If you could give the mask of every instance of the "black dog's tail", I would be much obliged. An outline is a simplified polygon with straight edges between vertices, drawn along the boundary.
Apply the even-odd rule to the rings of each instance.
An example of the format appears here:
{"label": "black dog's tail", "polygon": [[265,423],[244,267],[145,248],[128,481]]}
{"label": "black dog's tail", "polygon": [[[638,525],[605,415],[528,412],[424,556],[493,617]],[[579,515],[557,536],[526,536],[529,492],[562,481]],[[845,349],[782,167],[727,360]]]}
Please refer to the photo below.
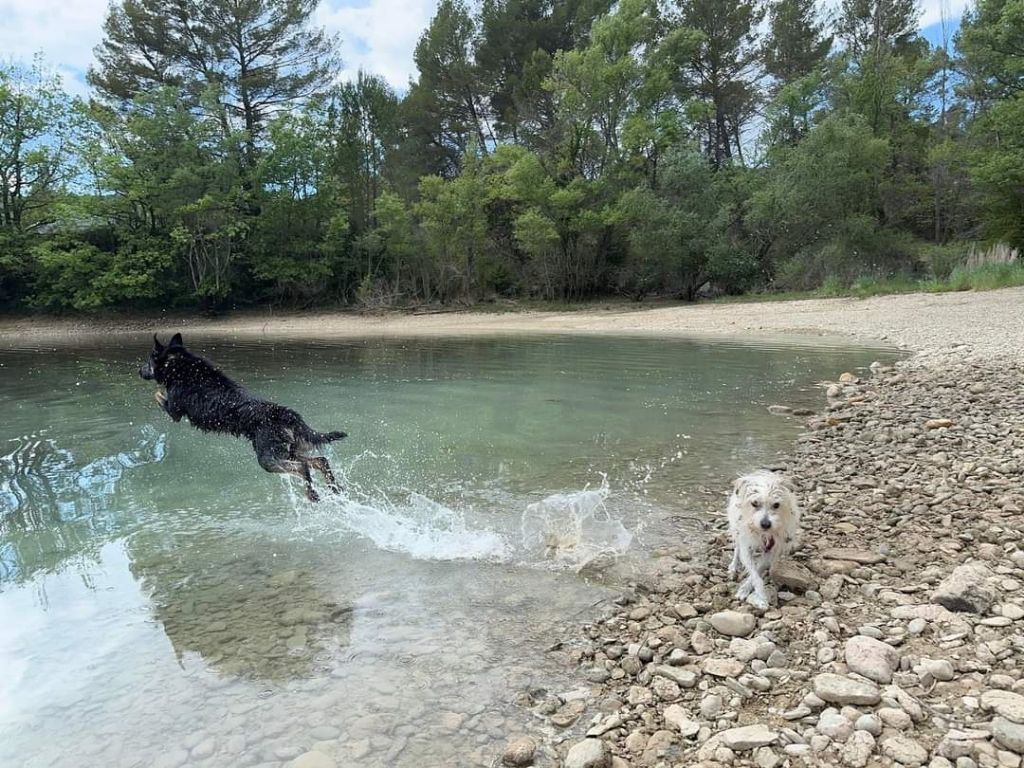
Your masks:
{"label": "black dog's tail", "polygon": [[347,433],[340,431],[333,431],[325,433],[318,432],[310,428],[304,438],[312,445],[321,445],[333,442],[347,437]]}

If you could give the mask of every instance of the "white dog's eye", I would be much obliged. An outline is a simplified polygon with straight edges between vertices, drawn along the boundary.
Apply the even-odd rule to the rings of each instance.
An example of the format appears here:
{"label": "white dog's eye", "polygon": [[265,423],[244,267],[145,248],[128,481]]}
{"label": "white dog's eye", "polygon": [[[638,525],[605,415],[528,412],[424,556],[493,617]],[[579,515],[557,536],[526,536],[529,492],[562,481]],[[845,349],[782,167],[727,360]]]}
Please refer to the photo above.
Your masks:
{"label": "white dog's eye", "polygon": [[779,509],[780,505],[780,503],[778,502],[774,502],[772,505],[772,509]]}
{"label": "white dog's eye", "polygon": [[760,508],[761,504],[760,501],[755,499],[751,501],[751,504],[754,509]]}

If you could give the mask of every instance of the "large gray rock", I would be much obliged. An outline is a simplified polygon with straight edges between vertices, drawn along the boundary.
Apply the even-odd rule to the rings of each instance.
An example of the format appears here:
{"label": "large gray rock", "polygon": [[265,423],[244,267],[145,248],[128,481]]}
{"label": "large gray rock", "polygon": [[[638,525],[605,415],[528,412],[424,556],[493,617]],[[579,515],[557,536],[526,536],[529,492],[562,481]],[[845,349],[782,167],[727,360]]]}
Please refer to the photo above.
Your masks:
{"label": "large gray rock", "polygon": [[1018,754],[1024,754],[1024,725],[1012,722],[1002,717],[995,717],[992,722],[992,734],[995,741],[1005,748]]}
{"label": "large gray rock", "polygon": [[880,701],[881,695],[877,686],[871,682],[858,680],[830,673],[825,673],[815,676],[813,684],[814,694],[825,702],[842,705],[875,705]]}
{"label": "large gray rock", "polygon": [[708,619],[709,623],[721,634],[736,637],[744,637],[750,634],[756,626],[756,619],[752,614],[734,611],[726,610],[711,615]]}
{"label": "large gray rock", "polygon": [[564,762],[564,768],[610,768],[611,762],[611,756],[607,746],[603,740],[594,738],[586,738],[573,746],[569,751]]}
{"label": "large gray rock", "polygon": [[992,577],[991,571],[985,566],[979,563],[971,563],[956,567],[939,585],[932,596],[932,601],[952,611],[985,614],[996,598],[996,594],[989,581]]}
{"label": "large gray rock", "polygon": [[720,733],[718,737],[723,745],[735,751],[748,751],[771,744],[776,741],[777,735],[774,731],[764,724],[754,724],[730,729]]}
{"label": "large gray rock", "polygon": [[1010,691],[1000,690],[989,690],[981,694],[980,701],[981,707],[988,711],[994,711],[996,715],[1016,723],[1024,724],[1024,696]]}
{"label": "large gray rock", "polygon": [[845,658],[848,668],[852,671],[878,683],[889,683],[899,663],[899,653],[892,645],[864,635],[857,635],[848,640],[845,647]]}

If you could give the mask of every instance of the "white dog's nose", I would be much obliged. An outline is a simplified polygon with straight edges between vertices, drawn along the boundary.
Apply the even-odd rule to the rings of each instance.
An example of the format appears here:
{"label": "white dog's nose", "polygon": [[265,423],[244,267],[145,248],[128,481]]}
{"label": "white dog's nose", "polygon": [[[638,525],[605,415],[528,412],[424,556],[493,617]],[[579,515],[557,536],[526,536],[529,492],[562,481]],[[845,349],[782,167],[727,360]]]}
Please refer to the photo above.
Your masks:
{"label": "white dog's nose", "polygon": [[772,523],[769,518],[762,518],[760,522],[761,528],[766,530],[771,528]]}

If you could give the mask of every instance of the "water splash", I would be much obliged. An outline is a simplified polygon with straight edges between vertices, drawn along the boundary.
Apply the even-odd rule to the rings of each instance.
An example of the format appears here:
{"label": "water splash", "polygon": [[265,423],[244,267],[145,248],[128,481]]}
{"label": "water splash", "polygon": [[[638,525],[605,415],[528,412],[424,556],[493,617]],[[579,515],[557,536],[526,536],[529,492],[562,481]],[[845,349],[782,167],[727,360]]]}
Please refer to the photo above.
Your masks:
{"label": "water splash", "polygon": [[522,543],[528,553],[559,565],[580,569],[603,557],[609,556],[616,557],[625,553],[634,537],[620,521],[611,515],[605,504],[610,492],[606,477],[597,489],[586,488],[580,491],[553,494],[540,501],[528,505],[521,518]]}
{"label": "water splash", "polygon": [[416,492],[407,492],[397,501],[380,489],[367,493],[350,489],[337,496],[324,495],[310,514],[307,503],[293,492],[293,504],[303,518],[300,529],[351,533],[369,541],[382,550],[406,554],[416,559],[449,561],[459,560],[506,561],[513,550],[504,537],[496,532],[477,528],[468,523],[464,512],[447,506]]}

